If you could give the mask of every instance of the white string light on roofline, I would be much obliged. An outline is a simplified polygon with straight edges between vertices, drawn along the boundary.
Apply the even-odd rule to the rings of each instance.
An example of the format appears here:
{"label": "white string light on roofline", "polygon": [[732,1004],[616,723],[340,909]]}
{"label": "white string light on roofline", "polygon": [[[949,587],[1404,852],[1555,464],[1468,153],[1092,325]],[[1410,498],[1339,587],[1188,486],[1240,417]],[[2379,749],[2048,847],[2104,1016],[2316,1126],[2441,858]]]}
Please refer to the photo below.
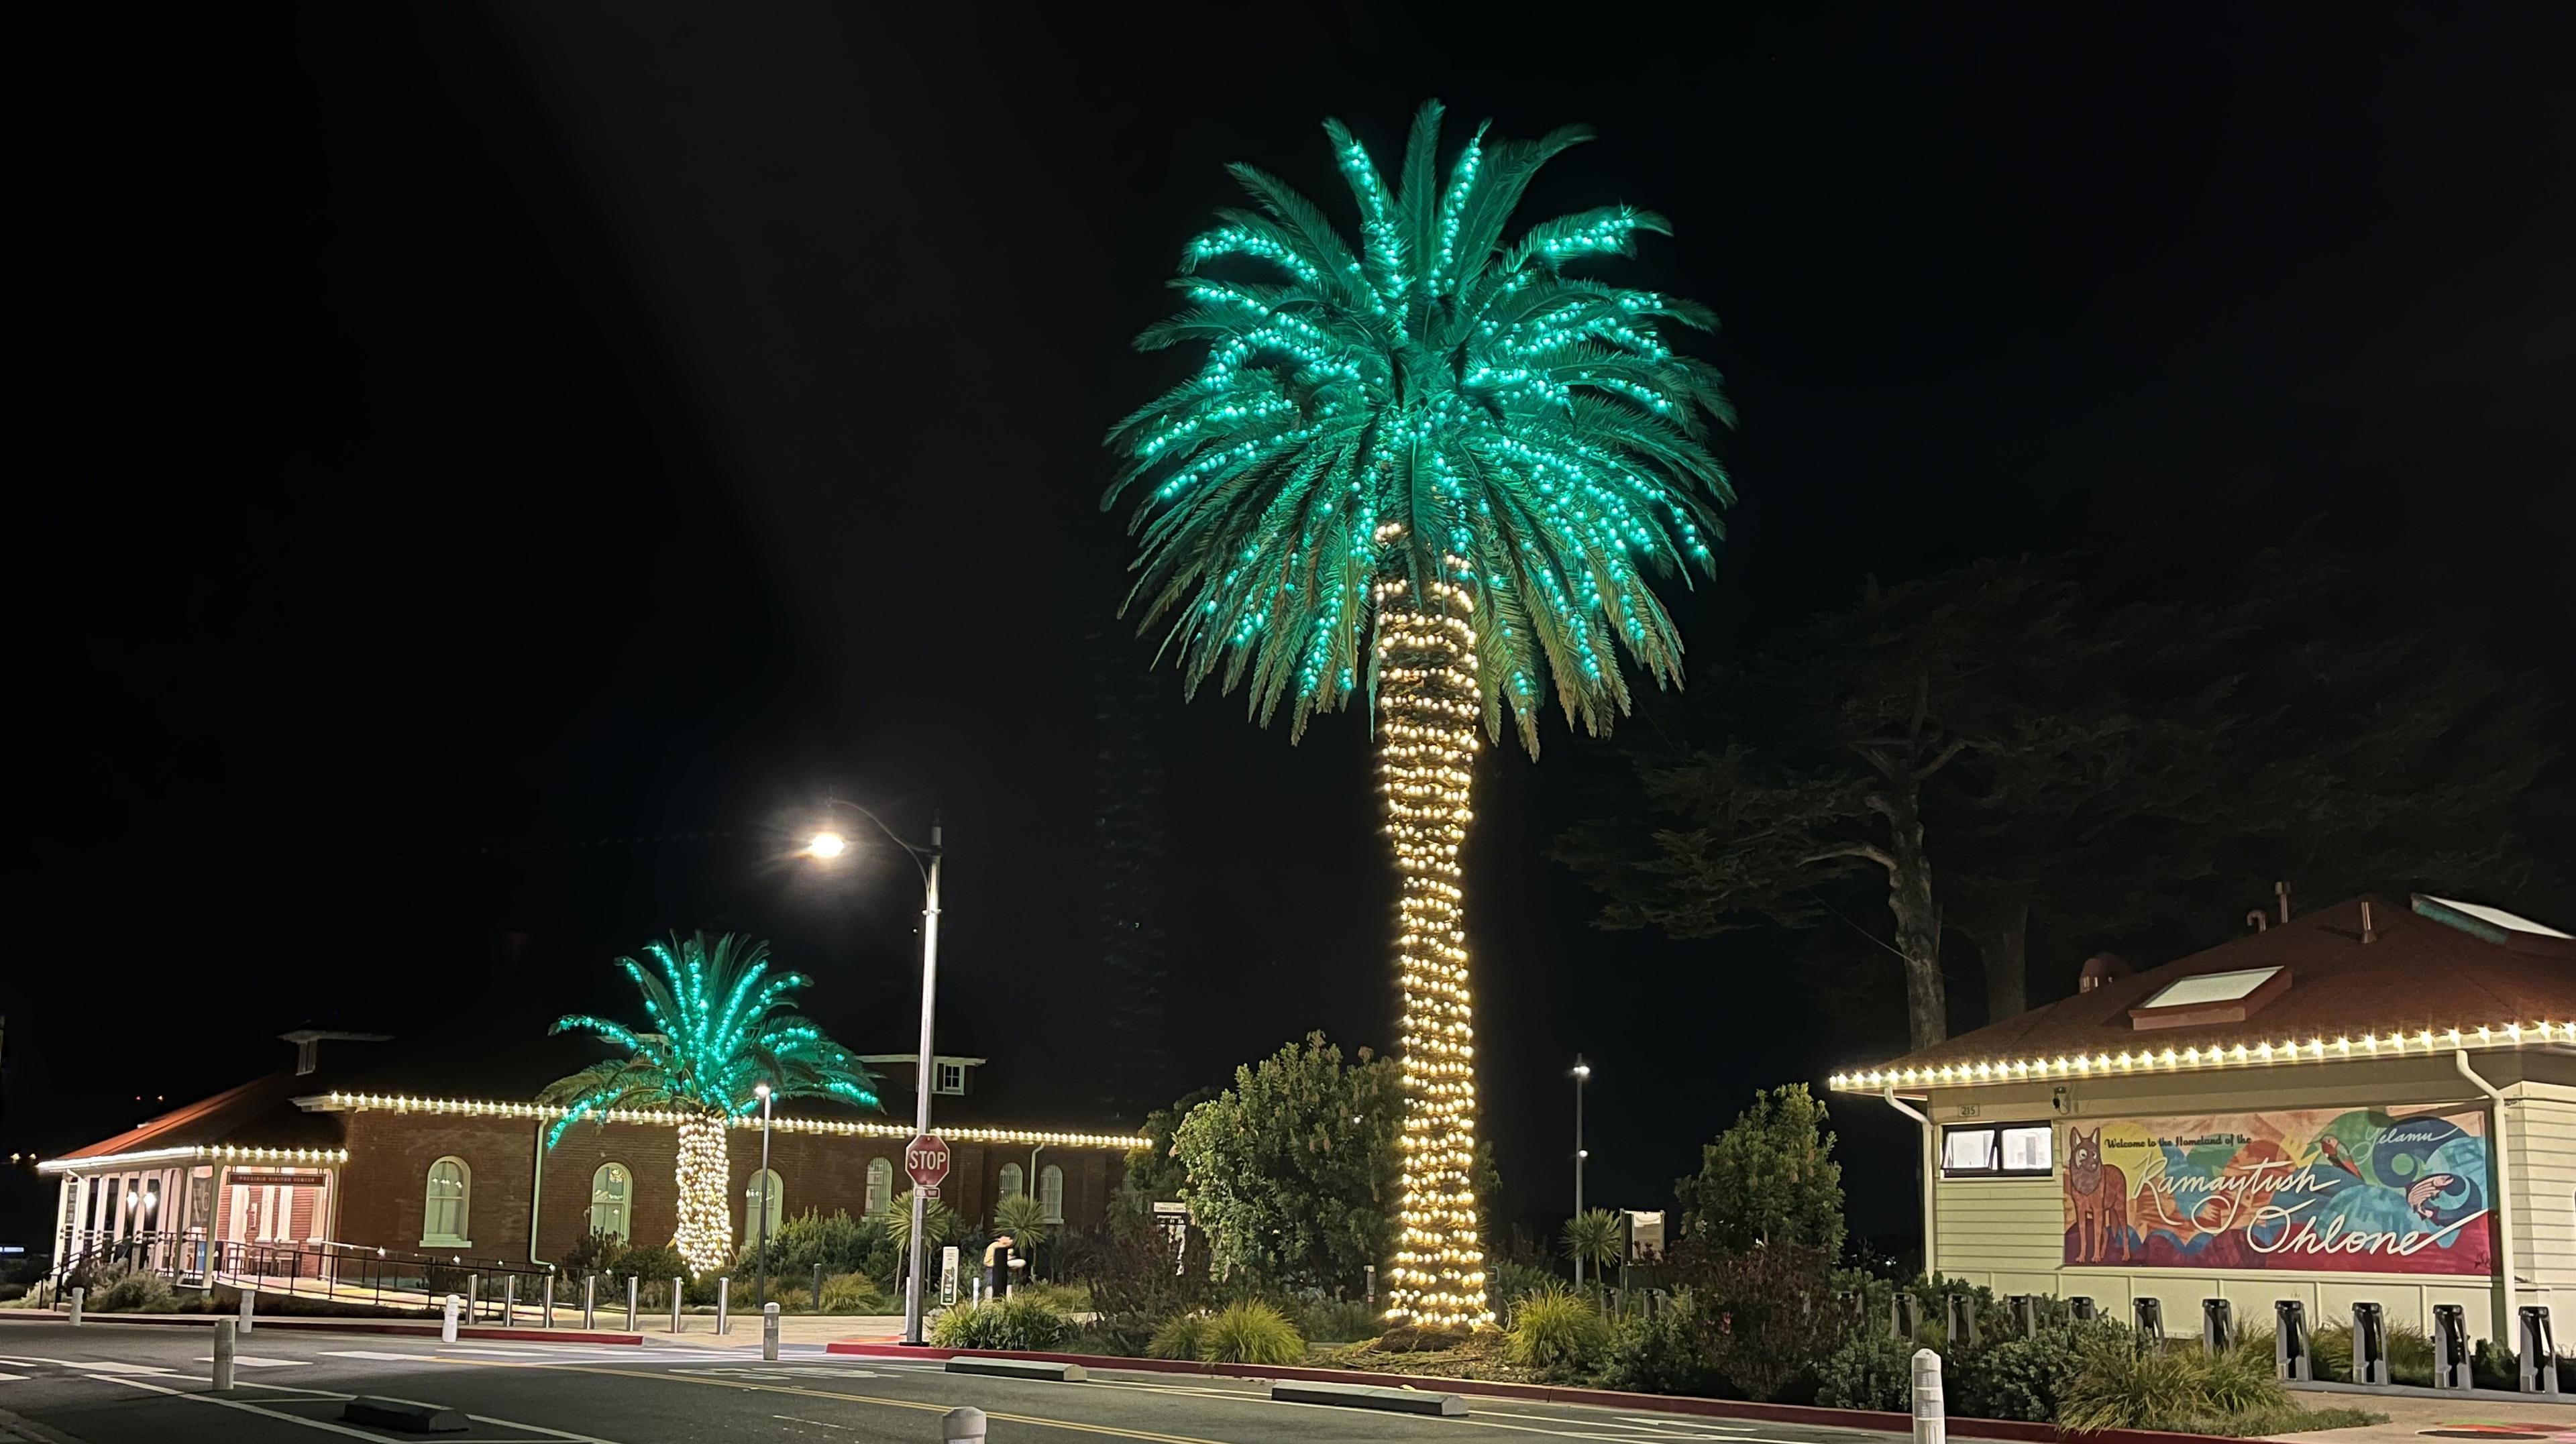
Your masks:
{"label": "white string light on roofline", "polygon": [[2061,1053],[2037,1058],[1995,1059],[1912,1068],[1886,1068],[1833,1074],[1827,1084],[1833,1090],[1876,1092],[1892,1087],[1948,1087],[2058,1079],[2419,1056],[2464,1050],[2576,1043],[2576,1023],[2540,1021],[2397,1032],[2227,1044],[2157,1049]]}

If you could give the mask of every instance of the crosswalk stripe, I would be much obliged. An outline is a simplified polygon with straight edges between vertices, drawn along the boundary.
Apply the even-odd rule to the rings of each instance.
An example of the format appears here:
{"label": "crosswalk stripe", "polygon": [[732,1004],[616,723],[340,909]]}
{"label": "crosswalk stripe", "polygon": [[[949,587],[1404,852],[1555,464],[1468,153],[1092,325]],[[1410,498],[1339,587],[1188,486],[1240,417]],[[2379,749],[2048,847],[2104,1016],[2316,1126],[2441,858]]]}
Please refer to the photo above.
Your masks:
{"label": "crosswalk stripe", "polygon": [[0,1372],[0,1382],[12,1382],[23,1381],[29,1376],[11,1373]]}
{"label": "crosswalk stripe", "polygon": [[322,1356],[377,1361],[414,1361],[426,1359],[427,1355],[365,1350],[324,1350],[319,1352]]}
{"label": "crosswalk stripe", "polygon": [[[251,1368],[299,1367],[305,1365],[308,1361],[289,1359],[278,1359],[254,1356],[236,1355],[234,1361],[237,1366]],[[212,1364],[215,1360],[210,1356],[197,1358],[196,1362]]]}

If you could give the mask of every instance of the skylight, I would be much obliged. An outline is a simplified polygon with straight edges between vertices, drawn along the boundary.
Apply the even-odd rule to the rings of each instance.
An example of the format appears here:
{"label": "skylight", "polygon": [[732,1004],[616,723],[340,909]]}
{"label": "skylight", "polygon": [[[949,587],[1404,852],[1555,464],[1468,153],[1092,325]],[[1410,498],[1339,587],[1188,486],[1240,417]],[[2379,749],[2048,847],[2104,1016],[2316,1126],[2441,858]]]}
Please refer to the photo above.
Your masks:
{"label": "skylight", "polygon": [[2485,923],[2507,932],[2516,932],[2558,939],[2570,939],[2568,933],[2500,909],[2472,903],[2419,895],[2420,902],[2428,902]]}
{"label": "skylight", "polygon": [[2183,1007],[2239,1001],[2245,998],[2282,971],[2279,966],[2204,974],[2179,980],[2163,988],[2138,1006],[2147,1008]]}

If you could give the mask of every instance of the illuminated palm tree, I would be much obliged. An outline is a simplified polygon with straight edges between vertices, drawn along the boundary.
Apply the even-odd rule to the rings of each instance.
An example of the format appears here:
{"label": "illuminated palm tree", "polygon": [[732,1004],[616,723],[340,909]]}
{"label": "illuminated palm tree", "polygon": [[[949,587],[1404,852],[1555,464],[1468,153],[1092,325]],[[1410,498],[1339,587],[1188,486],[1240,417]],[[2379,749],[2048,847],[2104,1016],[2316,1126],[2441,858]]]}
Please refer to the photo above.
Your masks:
{"label": "illuminated palm tree", "polygon": [[1646,578],[1708,568],[1729,483],[1706,443],[1709,422],[1731,417],[1715,370],[1668,347],[1665,327],[1714,324],[1697,304],[1573,273],[1668,228],[1658,215],[1621,205],[1586,211],[1506,232],[1533,173],[1588,133],[1569,127],[1536,142],[1490,141],[1481,126],[1441,178],[1437,164],[1441,107],[1422,108],[1393,188],[1341,123],[1325,125],[1359,210],[1359,242],[1348,244],[1314,204],[1252,166],[1231,167],[1257,208],[1227,211],[1182,253],[1183,310],[1139,337],[1141,348],[1206,347],[1197,372],[1110,432],[1126,462],[1103,505],[1134,495],[1138,580],[1129,598],[1189,680],[1243,688],[1259,721],[1289,704],[1293,740],[1313,716],[1365,695],[1374,715],[1387,824],[1402,882],[1398,950],[1406,1101],[1400,1217],[1389,1321],[1448,1329],[1489,1322],[1476,1198],[1472,1028],[1458,869],[1479,729],[1499,740],[1507,718],[1534,757],[1546,697],[1594,734],[1631,704],[1620,650],[1660,686],[1680,677],[1682,643]]}
{"label": "illuminated palm tree", "polygon": [[703,934],[644,945],[656,972],[625,956],[616,962],[642,994],[649,1023],[642,1032],[590,1015],[566,1015],[549,1032],[588,1031],[614,1044],[623,1054],[547,1085],[537,1101],[567,1109],[546,1136],[550,1149],[574,1123],[620,1112],[679,1112],[678,1226],[672,1243],[694,1274],[705,1274],[733,1257],[726,1133],[729,1122],[759,1108],[757,1086],[768,1083],[773,1098],[832,1097],[876,1109],[873,1074],[785,1001],[810,981],[796,973],[769,974],[768,944],[727,934],[710,944]]}

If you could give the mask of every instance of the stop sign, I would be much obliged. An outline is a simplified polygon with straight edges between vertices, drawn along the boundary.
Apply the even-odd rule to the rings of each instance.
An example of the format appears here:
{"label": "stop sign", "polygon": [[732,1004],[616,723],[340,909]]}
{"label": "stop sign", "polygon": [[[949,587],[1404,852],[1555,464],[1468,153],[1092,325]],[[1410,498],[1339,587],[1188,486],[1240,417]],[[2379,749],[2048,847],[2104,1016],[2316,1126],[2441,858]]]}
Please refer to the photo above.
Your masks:
{"label": "stop sign", "polygon": [[944,1179],[949,1170],[951,1158],[949,1146],[938,1136],[921,1133],[910,1140],[904,1150],[904,1166],[907,1174],[915,1186],[926,1190],[936,1188]]}

